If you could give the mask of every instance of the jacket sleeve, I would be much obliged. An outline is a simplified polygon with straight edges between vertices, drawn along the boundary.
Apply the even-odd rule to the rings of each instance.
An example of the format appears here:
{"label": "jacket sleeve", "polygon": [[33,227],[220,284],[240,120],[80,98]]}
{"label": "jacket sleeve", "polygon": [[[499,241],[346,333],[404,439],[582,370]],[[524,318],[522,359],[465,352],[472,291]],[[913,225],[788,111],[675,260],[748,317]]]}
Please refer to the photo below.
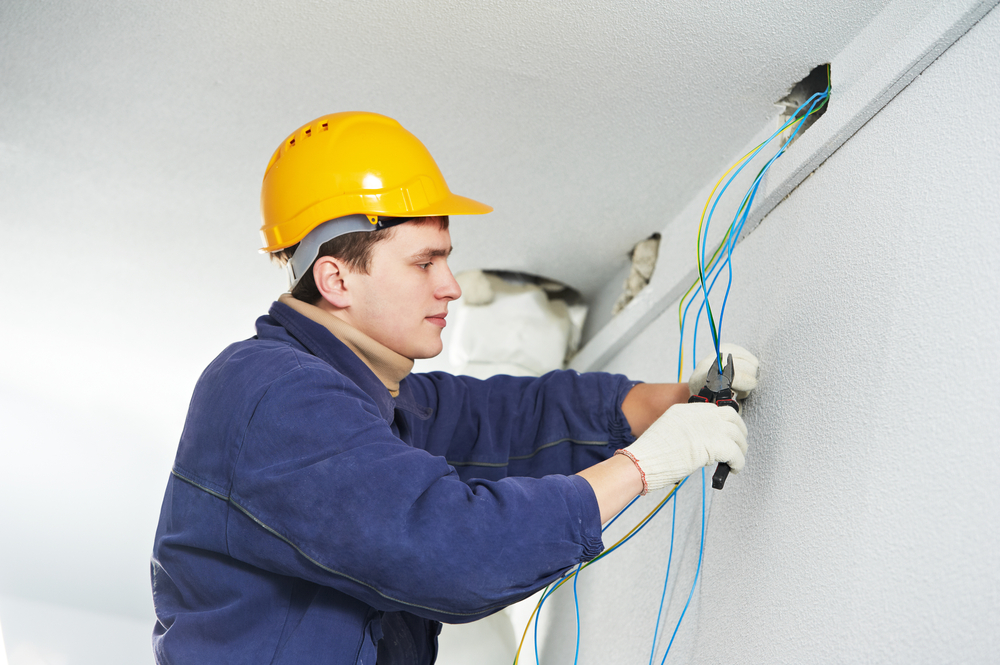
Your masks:
{"label": "jacket sleeve", "polygon": [[241,441],[228,498],[227,546],[232,557],[261,568],[334,587],[383,611],[404,610],[427,618],[456,623],[480,618],[541,588],[570,567],[593,558],[602,550],[598,504],[589,484],[577,477],[516,478],[465,483],[443,458],[401,442],[367,394],[336,373],[305,367],[274,380],[257,402]]}
{"label": "jacket sleeve", "polygon": [[636,383],[623,376],[605,373],[580,373],[568,370],[551,372],[539,378],[498,376],[483,380],[438,372],[412,375],[406,379],[416,401],[431,407],[431,416],[424,420],[407,418],[412,427],[414,445],[446,458],[465,479],[478,478],[498,479],[510,476],[542,477],[549,474],[572,474],[605,459],[635,439],[620,408],[624,398]]}

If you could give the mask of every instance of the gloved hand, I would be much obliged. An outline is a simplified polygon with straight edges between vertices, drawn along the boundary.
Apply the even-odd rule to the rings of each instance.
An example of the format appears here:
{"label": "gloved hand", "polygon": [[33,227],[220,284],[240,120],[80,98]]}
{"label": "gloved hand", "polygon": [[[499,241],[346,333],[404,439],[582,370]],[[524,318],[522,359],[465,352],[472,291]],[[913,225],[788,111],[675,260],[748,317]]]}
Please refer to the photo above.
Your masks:
{"label": "gloved hand", "polygon": [[702,402],[677,404],[671,407],[659,418],[631,445],[614,453],[628,456],[638,468],[643,478],[642,494],[674,484],[702,467],[719,462],[727,462],[733,473],[737,473],[744,467],[747,448],[747,428],[735,409]]}
{"label": "gloved hand", "polygon": [[[759,360],[751,353],[738,345],[723,343],[720,347],[724,367],[729,354],[732,354],[734,362],[734,373],[732,388],[735,398],[739,400],[745,399],[757,385],[757,377],[759,366]],[[705,386],[709,370],[716,361],[716,357],[712,355],[699,362],[688,381],[689,389],[692,395],[697,395],[701,389]]]}

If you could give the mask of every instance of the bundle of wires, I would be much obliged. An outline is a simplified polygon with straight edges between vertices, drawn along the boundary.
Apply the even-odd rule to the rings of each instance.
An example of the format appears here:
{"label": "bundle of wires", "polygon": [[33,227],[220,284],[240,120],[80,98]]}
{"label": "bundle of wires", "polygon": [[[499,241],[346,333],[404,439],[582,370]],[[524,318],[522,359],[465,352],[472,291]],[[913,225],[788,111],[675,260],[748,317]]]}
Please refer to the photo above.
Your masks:
{"label": "bundle of wires", "polygon": [[[720,374],[724,363],[720,350],[722,323],[732,284],[732,254],[749,214],[760,185],[771,166],[784,152],[802,130],[808,118],[820,112],[829,100],[830,89],[828,68],[827,88],[810,96],[780,128],[729,168],[712,189],[701,215],[697,238],[697,255],[698,277],[681,299],[678,309],[678,318],[680,331],[677,381],[683,377],[684,333],[690,306],[700,297],[693,333],[692,356],[697,352],[697,330],[703,313],[707,313],[707,318]],[[539,665],[538,624],[543,604],[558,589],[572,579],[576,620],[576,644],[574,665],[580,661],[580,615],[576,581],[581,571],[610,555],[635,537],[676,495],[678,490],[687,483],[686,479],[671,490],[634,528],[595,559],[572,569],[556,582],[545,589],[529,619],[514,659],[514,665],[518,663],[528,630],[534,625],[535,663]],[[789,129],[791,135],[764,164],[746,191],[722,240],[711,255],[707,257],[707,239],[712,219],[721,198],[742,170],[770,144]],[[704,552],[707,505],[705,471],[701,469],[701,535],[697,565],[691,588],[659,664],[665,663],[694,594],[700,575]],[[664,583],[652,639],[649,663],[653,665],[660,631],[674,551],[677,501],[673,501],[670,546]],[[727,272],[727,283],[717,320],[708,299],[722,271]],[[602,529],[602,534],[638,500],[637,496]]]}
{"label": "bundle of wires", "polygon": [[[819,113],[826,105],[830,95],[829,72],[828,68],[827,88],[810,96],[782,126],[767,139],[745,155],[726,171],[713,188],[703,210],[699,223],[697,241],[697,262],[699,277],[680,300],[678,314],[681,337],[678,356],[678,382],[683,377],[683,337],[688,311],[695,298],[691,297],[694,292],[702,296],[693,331],[692,356],[696,353],[698,327],[703,313],[707,311],[709,323],[720,371],[723,363],[719,349],[721,342],[721,325],[732,284],[732,252],[745,224],[761,182],[772,165],[787,149],[802,130],[809,117]],[[762,167],[742,198],[740,205],[722,240],[710,258],[706,259],[708,234],[713,215],[722,196],[740,173],[762,150],[790,128],[791,135]],[[727,269],[728,280],[717,324],[708,297],[723,269]]]}

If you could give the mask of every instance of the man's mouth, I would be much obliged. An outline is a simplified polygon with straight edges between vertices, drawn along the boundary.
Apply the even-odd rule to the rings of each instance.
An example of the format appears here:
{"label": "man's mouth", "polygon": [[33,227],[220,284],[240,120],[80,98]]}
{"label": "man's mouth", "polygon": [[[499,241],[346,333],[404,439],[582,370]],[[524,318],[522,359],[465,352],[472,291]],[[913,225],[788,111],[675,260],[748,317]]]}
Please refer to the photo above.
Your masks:
{"label": "man's mouth", "polygon": [[435,325],[437,325],[443,328],[446,326],[446,320],[447,312],[443,312],[445,313],[436,314],[426,317],[426,319]]}

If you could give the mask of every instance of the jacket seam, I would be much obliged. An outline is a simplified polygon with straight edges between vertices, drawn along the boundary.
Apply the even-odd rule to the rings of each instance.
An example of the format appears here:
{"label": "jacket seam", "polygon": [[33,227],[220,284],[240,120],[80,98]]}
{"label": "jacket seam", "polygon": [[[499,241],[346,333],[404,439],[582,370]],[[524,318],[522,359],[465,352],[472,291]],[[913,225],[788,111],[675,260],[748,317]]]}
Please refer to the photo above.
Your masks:
{"label": "jacket seam", "polygon": [[543,445],[526,455],[516,456],[508,458],[507,462],[499,463],[477,462],[461,462],[448,460],[447,463],[453,466],[472,466],[496,468],[501,468],[509,465],[510,462],[527,460],[532,458],[544,450],[563,443],[568,442],[578,445],[591,446],[605,446],[609,445],[609,441],[587,441],[577,440],[570,438],[564,438]]}
{"label": "jacket seam", "polygon": [[218,492],[202,484],[196,480],[181,473],[175,468],[171,470],[171,474],[175,476],[179,479],[217,498],[227,501],[229,501],[229,495]]}
{"label": "jacket seam", "polygon": [[[255,417],[257,411],[262,403],[269,394],[275,383],[294,373],[305,369],[300,360],[293,350],[288,350],[295,363],[295,367],[286,371],[279,376],[271,380],[255,404],[247,420],[244,428],[240,436],[237,455],[233,462],[232,471],[229,478],[229,486],[231,490],[234,485],[236,472],[244,452],[247,436]],[[229,515],[227,510],[225,525],[226,554],[232,556],[229,539]],[[231,493],[226,499],[231,501]]]}
{"label": "jacket seam", "polygon": [[384,593],[374,586],[345,573],[332,568],[321,563],[302,550],[299,546],[261,520],[230,496],[225,496],[199,484],[175,471],[172,471],[178,478],[211,495],[224,500],[242,512],[259,526],[288,545],[308,561],[320,569],[353,582],[371,590],[382,598],[408,607],[425,610],[456,617],[477,616],[483,613],[504,607],[504,605],[493,605],[471,612],[455,612],[434,607],[411,603]]}

